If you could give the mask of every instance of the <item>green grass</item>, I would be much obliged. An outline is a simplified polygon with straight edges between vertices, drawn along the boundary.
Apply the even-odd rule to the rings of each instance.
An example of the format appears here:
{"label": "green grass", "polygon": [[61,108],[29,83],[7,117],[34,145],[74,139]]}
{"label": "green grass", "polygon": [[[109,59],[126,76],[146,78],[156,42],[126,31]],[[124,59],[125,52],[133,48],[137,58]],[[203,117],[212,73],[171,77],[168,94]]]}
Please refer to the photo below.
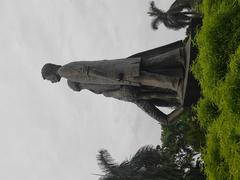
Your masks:
{"label": "green grass", "polygon": [[206,128],[207,134],[206,136],[207,140],[206,147],[203,147],[203,157],[205,165],[204,170],[209,180],[227,180],[229,179],[240,180],[240,0],[204,0],[200,8],[204,16],[203,21],[203,25],[196,38],[196,43],[199,49],[199,54],[192,68],[193,73],[200,83],[203,97],[199,102],[197,106],[198,118],[202,127]]}

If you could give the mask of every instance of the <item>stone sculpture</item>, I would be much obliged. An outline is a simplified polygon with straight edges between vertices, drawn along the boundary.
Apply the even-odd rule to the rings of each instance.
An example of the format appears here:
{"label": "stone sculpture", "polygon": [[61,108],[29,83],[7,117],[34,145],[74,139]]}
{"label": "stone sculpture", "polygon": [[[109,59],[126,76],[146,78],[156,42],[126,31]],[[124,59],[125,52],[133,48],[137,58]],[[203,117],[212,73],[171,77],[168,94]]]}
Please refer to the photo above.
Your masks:
{"label": "stone sculpture", "polygon": [[[174,43],[151,50],[136,54],[127,58],[110,60],[88,61],[76,61],[62,66],[48,63],[43,66],[42,71],[42,77],[54,83],[59,81],[63,78],[66,78],[70,88],[75,91],[79,91],[86,89],[91,91],[96,94],[102,94],[107,97],[112,97],[121,100],[134,103],[144,111],[163,125],[166,125],[174,121],[179,114],[183,111],[182,104],[183,106],[183,81],[185,74],[185,47],[181,40]],[[176,107],[174,111],[168,115],[165,114],[159,110],[156,106]]]}

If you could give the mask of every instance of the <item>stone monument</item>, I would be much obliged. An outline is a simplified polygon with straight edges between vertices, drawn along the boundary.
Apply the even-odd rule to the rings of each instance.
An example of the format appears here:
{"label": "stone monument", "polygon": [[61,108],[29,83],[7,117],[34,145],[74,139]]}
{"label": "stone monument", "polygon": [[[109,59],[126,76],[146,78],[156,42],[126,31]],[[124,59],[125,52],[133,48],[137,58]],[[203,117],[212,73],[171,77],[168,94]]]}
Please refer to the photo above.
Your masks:
{"label": "stone monument", "polygon": [[[96,94],[101,94],[107,97],[110,97],[125,101],[134,103],[149,115],[163,125],[166,125],[176,120],[176,119],[183,110],[184,86],[184,82],[187,65],[187,45],[181,41],[177,41],[168,45],[157,48],[136,54],[126,58],[110,60],[88,61],[79,61],[71,62],[63,66],[49,63],[44,65],[42,69],[42,75],[43,79],[47,79],[53,83],[58,82],[63,78],[67,79],[68,86],[75,91],[79,91],[86,89]],[[171,113],[167,115],[160,111],[156,106],[175,107],[175,110]]]}

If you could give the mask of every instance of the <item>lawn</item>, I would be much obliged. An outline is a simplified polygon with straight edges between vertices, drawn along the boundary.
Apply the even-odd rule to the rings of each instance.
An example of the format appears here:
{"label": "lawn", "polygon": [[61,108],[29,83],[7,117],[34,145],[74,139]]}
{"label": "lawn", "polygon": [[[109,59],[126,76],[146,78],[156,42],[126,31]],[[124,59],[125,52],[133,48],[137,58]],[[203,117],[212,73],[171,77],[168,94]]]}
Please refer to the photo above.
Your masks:
{"label": "lawn", "polygon": [[192,67],[193,74],[199,81],[201,86],[202,96],[196,108],[200,125],[205,128],[207,133],[206,136],[207,141],[206,146],[202,150],[204,162],[204,170],[209,180],[227,180],[229,179],[240,180],[240,0],[203,0],[200,9],[204,15],[202,27],[195,39],[199,52],[198,57]]}

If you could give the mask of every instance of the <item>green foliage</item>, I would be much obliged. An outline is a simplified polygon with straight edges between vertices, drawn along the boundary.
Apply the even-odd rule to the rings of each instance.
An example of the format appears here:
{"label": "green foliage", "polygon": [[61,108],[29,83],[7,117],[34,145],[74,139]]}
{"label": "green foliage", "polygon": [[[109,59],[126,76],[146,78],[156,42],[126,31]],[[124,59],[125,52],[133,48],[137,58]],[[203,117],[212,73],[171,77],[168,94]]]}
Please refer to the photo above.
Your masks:
{"label": "green foliage", "polygon": [[[161,139],[162,141],[162,147],[165,151],[168,157],[169,161],[172,161],[176,163],[179,169],[183,170],[185,173],[185,179],[205,179],[201,170],[200,164],[197,166],[193,165],[192,162],[195,155],[199,154],[201,149],[205,144],[205,134],[204,129],[201,128],[196,118],[195,112],[190,109],[185,108],[184,112],[176,123],[170,125],[163,128]],[[189,169],[188,173],[184,170]],[[202,161],[198,161],[199,163]]]}
{"label": "green foliage", "polygon": [[[228,179],[234,179],[238,180],[240,177],[239,171],[240,153],[240,127],[239,116],[235,116],[235,115],[228,112],[224,111],[216,121],[214,121],[208,129],[207,142],[206,148],[203,155],[205,164],[205,172],[209,179],[219,179],[220,176],[222,180]],[[232,119],[231,123],[227,121],[229,117]]]}
{"label": "green foliage", "polygon": [[227,107],[234,113],[240,114],[240,78],[239,74],[240,70],[240,59],[239,61],[240,53],[240,47],[239,47],[234,55],[232,56],[229,67],[229,72],[227,76],[226,77],[226,82],[224,87],[223,92],[225,96],[225,103],[227,104],[223,104]]}
{"label": "green foliage", "polygon": [[218,117],[220,113],[218,107],[208,98],[203,98],[205,99],[201,99],[198,104],[196,109],[198,114],[198,119],[200,122],[201,126],[206,128],[210,123],[211,125],[212,121]]}
{"label": "green foliage", "polygon": [[[197,67],[192,68],[198,71],[197,72],[193,71],[198,79],[199,78],[200,83],[203,88],[203,94],[209,96],[215,96],[217,86],[225,79],[226,74],[228,71],[228,67],[230,55],[234,53],[238,46],[240,41],[240,32],[239,25],[240,19],[239,6],[228,6],[224,4],[221,6],[217,6],[218,8],[214,14],[213,9],[210,15],[203,19],[203,26],[200,32],[197,37],[197,43],[200,50],[199,55],[197,59]],[[204,74],[204,76],[201,75]]]}
{"label": "green foliage", "polygon": [[108,152],[107,150],[100,150],[97,156],[98,164],[104,175],[99,178],[99,180],[118,180],[122,179],[129,180],[178,180],[184,179],[189,180],[201,180],[205,179],[204,175],[201,169],[201,160],[197,160],[196,166],[193,162],[195,155],[199,155],[200,149],[204,146],[205,142],[204,130],[200,126],[196,118],[196,113],[189,108],[189,109],[186,108],[184,112],[178,121],[174,124],[167,126],[163,127],[162,136],[162,147],[158,146],[155,148],[152,146],[144,146],[139,149],[132,157],[126,160],[119,164],[115,162],[115,161]]}
{"label": "green foliage", "polygon": [[207,141],[203,152],[204,166],[205,166],[204,170],[209,180],[221,179],[226,180],[240,180],[240,92],[240,10],[240,0],[204,0],[200,8],[204,15],[202,30],[198,33],[196,41],[199,51],[198,57],[192,68],[193,73],[200,83],[202,90],[203,97],[199,102],[196,109],[201,126],[205,128],[207,132]]}
{"label": "green foliage", "polygon": [[195,152],[200,152],[201,147],[205,144],[204,130],[201,128],[196,118],[196,115],[194,111],[189,108],[188,110],[186,107],[184,112],[176,123],[170,125],[163,128],[161,139],[164,147],[169,147],[171,152],[172,151],[175,155],[176,154],[183,149],[190,146]]}
{"label": "green foliage", "polygon": [[[224,159],[221,155],[220,150],[220,139],[215,132],[216,132],[215,128],[213,125],[209,131],[207,139],[208,139],[207,144],[207,149],[204,155],[205,167],[205,173],[207,174],[208,178],[213,180],[216,179],[220,179],[224,180],[227,176],[227,172],[230,170],[226,167],[226,162],[225,164]],[[216,122],[215,124],[217,124]]]}
{"label": "green foliage", "polygon": [[183,171],[179,170],[173,161],[169,161],[168,157],[165,153],[164,149],[159,148],[155,148],[152,146],[144,146],[140,148],[134,156],[128,160],[123,161],[121,164],[115,163],[113,159],[107,150],[100,150],[97,156],[97,160],[99,165],[101,169],[105,174],[98,179],[101,180],[146,180],[181,180],[183,175]]}

